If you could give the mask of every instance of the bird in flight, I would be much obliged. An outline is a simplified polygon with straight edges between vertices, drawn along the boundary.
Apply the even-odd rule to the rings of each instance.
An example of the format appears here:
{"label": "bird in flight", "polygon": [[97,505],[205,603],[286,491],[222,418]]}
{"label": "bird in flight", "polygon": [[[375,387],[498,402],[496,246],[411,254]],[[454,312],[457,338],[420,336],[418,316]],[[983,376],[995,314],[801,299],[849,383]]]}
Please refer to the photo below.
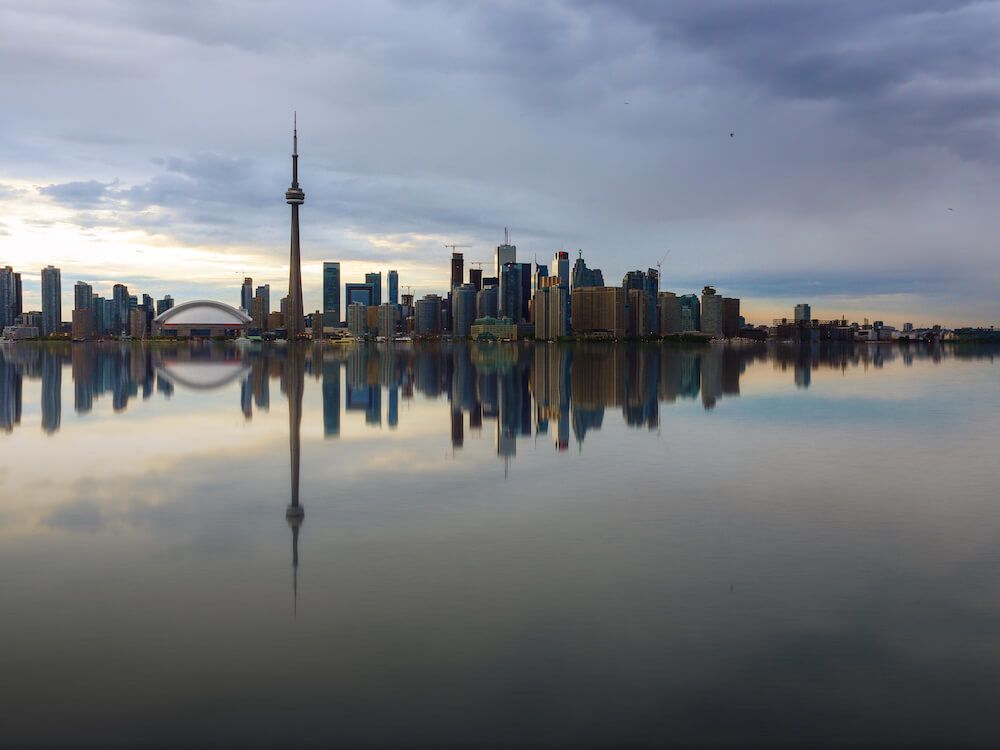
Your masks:
{"label": "bird in flight", "polygon": [[946,210],[950,211],[954,211],[954,209],[950,207]]}
{"label": "bird in flight", "polygon": [[730,132],[730,137],[733,138],[734,136],[734,132]]}

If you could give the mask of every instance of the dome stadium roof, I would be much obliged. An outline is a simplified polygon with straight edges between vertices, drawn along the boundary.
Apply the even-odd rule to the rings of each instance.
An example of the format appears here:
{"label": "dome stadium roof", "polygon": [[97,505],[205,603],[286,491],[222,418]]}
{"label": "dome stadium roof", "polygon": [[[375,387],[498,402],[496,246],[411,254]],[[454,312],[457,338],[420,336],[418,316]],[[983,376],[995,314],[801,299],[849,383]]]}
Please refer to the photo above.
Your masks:
{"label": "dome stadium roof", "polygon": [[252,318],[243,311],[221,302],[206,300],[194,300],[177,305],[156,317],[154,322],[166,325],[205,326],[241,326],[251,322]]}

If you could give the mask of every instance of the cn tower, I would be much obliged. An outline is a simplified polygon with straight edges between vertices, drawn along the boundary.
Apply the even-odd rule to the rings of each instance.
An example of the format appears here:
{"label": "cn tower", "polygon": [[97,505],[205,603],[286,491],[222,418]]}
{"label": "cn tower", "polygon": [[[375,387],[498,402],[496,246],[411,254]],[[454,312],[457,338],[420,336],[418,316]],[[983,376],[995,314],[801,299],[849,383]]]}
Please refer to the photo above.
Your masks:
{"label": "cn tower", "polygon": [[298,155],[297,150],[297,113],[293,118],[292,184],[285,194],[286,201],[291,207],[291,233],[287,314],[285,322],[288,340],[293,341],[305,335],[301,274],[301,260],[299,230],[299,207],[304,201],[304,192],[299,186],[297,168]]}

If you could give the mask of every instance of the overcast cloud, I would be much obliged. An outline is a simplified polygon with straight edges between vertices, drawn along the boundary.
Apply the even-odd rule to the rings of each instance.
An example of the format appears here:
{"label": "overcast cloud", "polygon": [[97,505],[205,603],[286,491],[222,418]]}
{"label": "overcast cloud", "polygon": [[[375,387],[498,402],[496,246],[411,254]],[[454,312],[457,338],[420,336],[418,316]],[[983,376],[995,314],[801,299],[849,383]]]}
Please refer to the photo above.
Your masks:
{"label": "overcast cloud", "polygon": [[38,269],[50,262],[62,265],[67,305],[75,279],[111,280],[118,273],[139,292],[238,299],[239,275],[253,267],[256,281],[286,285],[290,112],[299,111],[306,307],[319,307],[319,261],[342,260],[349,280],[366,270],[400,269],[401,281],[424,294],[446,286],[448,243],[468,244],[466,259],[487,261],[509,225],[521,259],[549,262],[555,249],[578,249],[612,281],[665,255],[663,287],[689,293],[708,283],[742,300],[750,319],[760,322],[797,301],[811,301],[817,315],[862,314],[898,322],[993,323],[1000,317],[996,206],[1000,191],[1000,3],[951,0],[816,1],[812,0],[540,0],[487,3],[442,1],[338,3],[8,0],[0,10],[0,262],[25,268],[31,301]]}

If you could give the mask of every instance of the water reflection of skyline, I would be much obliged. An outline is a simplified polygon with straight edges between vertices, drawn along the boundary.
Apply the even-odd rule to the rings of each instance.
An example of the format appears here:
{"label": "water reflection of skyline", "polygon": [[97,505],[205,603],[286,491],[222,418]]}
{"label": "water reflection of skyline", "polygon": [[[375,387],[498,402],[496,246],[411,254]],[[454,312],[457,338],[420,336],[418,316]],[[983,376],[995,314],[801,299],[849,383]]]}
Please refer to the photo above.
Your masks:
{"label": "water reflection of skyline", "polygon": [[491,426],[498,456],[515,456],[518,438],[548,436],[560,452],[574,439],[581,447],[589,430],[600,430],[607,410],[620,410],[625,425],[652,430],[659,428],[660,405],[697,399],[709,411],[723,399],[740,396],[740,379],[752,363],[770,362],[775,370],[787,373],[798,388],[809,388],[813,369],[879,368],[896,360],[907,366],[917,360],[937,362],[954,357],[994,357],[994,349],[974,348],[849,346],[778,347],[772,346],[683,348],[638,344],[550,344],[495,346],[443,342],[419,345],[328,347],[307,345],[243,350],[230,345],[180,346],[61,345],[11,347],[0,350],[0,430],[10,432],[22,422],[24,381],[41,380],[41,427],[49,435],[58,432],[62,423],[63,369],[70,368],[75,414],[91,413],[96,402],[110,395],[113,412],[124,412],[134,400],[148,400],[156,394],[169,398],[177,388],[208,390],[240,381],[240,408],[246,419],[270,408],[270,383],[277,379],[286,398],[289,361],[300,362],[302,375],[321,383],[323,434],[328,438],[339,437],[343,415],[357,412],[368,427],[393,429],[399,425],[400,402],[420,397],[447,401],[452,447],[462,448],[467,430],[475,433]]}

